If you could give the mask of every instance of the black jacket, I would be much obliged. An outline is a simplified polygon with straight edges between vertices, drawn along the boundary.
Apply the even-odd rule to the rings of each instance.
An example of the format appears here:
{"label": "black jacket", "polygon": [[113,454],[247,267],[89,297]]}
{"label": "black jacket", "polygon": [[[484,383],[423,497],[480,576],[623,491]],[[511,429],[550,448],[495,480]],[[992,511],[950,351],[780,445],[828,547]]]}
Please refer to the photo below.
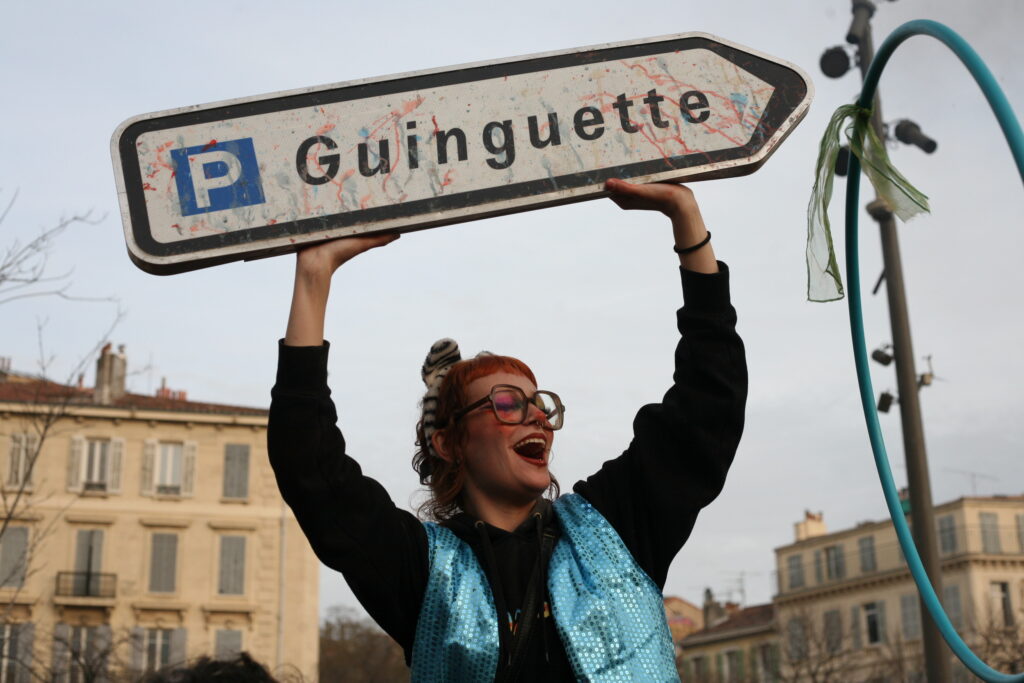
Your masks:
{"label": "black jacket", "polygon": [[[736,316],[729,300],[728,269],[720,263],[721,272],[709,276],[680,269],[686,305],[676,313],[681,339],[676,348],[673,384],[660,403],[642,406],[634,421],[634,437],[623,454],[604,463],[599,471],[574,486],[614,527],[639,564],[659,587],[663,587],[669,565],[692,531],[698,512],[720,493],[742,432],[747,383],[744,347],[735,330]],[[281,490],[321,562],[343,574],[358,600],[381,627],[402,646],[409,662],[420,608],[428,578],[426,535],[421,523],[413,514],[397,507],[377,481],[364,476],[357,462],[347,455],[327,381],[327,342],[321,347],[288,347],[281,344],[268,430],[268,452]],[[498,609],[518,628],[517,617],[540,547],[537,522],[532,518],[511,534],[461,514],[444,523],[473,548],[490,580]],[[544,626],[530,638],[520,679],[532,681],[570,681],[575,680],[551,617],[543,619]],[[502,639],[502,662],[506,662],[510,636]],[[542,505],[543,524],[551,525],[551,511]]]}

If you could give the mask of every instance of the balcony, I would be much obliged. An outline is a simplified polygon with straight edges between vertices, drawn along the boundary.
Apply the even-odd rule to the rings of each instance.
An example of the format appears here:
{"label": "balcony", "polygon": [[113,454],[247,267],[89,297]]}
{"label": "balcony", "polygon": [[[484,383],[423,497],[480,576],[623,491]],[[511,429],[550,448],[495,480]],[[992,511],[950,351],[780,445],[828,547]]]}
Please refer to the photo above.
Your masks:
{"label": "balcony", "polygon": [[55,596],[75,598],[92,598],[113,599],[116,594],[116,574],[91,572],[58,572],[56,580]]}

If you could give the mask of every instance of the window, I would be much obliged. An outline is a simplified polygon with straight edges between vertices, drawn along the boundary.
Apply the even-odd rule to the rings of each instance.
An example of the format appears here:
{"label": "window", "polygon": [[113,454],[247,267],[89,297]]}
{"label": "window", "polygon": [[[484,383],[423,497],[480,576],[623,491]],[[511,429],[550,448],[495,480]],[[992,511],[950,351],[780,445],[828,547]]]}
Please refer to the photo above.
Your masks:
{"label": "window", "polygon": [[234,659],[242,650],[242,631],[238,630],[224,629],[220,629],[216,631],[215,640],[215,658],[221,660]]}
{"label": "window", "polygon": [[983,552],[987,553],[998,554],[1002,552],[1000,543],[998,523],[997,515],[993,513],[979,513],[981,528]]}
{"label": "window", "polygon": [[225,446],[224,467],[223,498],[230,499],[246,499],[248,495],[249,461],[249,446],[244,444],[228,444]]}
{"label": "window", "polygon": [[745,679],[744,672],[744,652],[740,650],[730,650],[725,653],[727,672],[726,679],[727,683],[744,683]]}
{"label": "window", "polygon": [[0,683],[19,683],[23,680],[27,680],[25,674],[29,673],[26,653],[31,653],[33,629],[32,624],[1,624],[0,629]]}
{"label": "window", "polygon": [[884,602],[871,602],[863,605],[865,620],[865,630],[868,644],[876,644],[884,642],[886,639],[885,617]]}
{"label": "window", "polygon": [[197,445],[195,442],[165,442],[149,439],[144,443],[141,493],[145,495],[174,496],[189,497],[193,495],[194,489]]}
{"label": "window", "polygon": [[777,683],[780,679],[780,660],[778,646],[777,644],[764,644],[757,647],[755,657],[760,669],[760,680],[763,683]]}
{"label": "window", "polygon": [[824,613],[824,626],[825,644],[827,652],[831,654],[839,653],[842,649],[842,623],[839,610],[829,610]]}
{"label": "window", "polygon": [[74,436],[71,441],[71,450],[69,458],[67,488],[69,492],[78,493],[89,492],[120,493],[124,440],[119,438],[109,439],[87,439],[82,436]]}
{"label": "window", "polygon": [[909,593],[901,596],[900,601],[902,632],[903,640],[908,641],[915,640],[921,638],[921,625],[920,602],[916,593]]}
{"label": "window", "polygon": [[877,567],[876,560],[874,539],[872,535],[858,539],[858,544],[860,560],[860,570],[865,573],[876,571]]}
{"label": "window", "polygon": [[156,477],[156,491],[160,494],[180,495],[182,486],[183,452],[183,443],[160,443],[159,446]]}
{"label": "window", "polygon": [[824,582],[823,567],[823,559],[821,550],[815,550],[813,554],[814,559],[815,577],[817,583],[820,584]]}
{"label": "window", "polygon": [[807,656],[807,641],[805,624],[801,618],[792,618],[787,625],[787,630],[789,655],[789,659],[796,661],[804,660]]}
{"label": "window", "polygon": [[244,595],[245,556],[246,537],[242,536],[222,536],[220,546],[220,560],[218,593],[222,595]]}
{"label": "window", "polygon": [[949,584],[943,586],[943,605],[948,616],[955,629],[960,630],[963,626],[963,614],[959,586],[955,584]]}
{"label": "window", "polygon": [[9,526],[0,537],[0,588],[21,587],[24,583],[25,575],[28,533],[28,528]]}
{"label": "window", "polygon": [[695,656],[692,661],[694,668],[695,679],[700,683],[704,683],[710,680],[710,669],[707,657],[701,656]]}
{"label": "window", "polygon": [[54,671],[53,681],[60,683],[85,683],[91,680],[106,680],[107,657],[109,652],[109,626],[72,626],[68,624],[57,624],[54,630],[53,653]]}
{"label": "window", "polygon": [[938,525],[940,549],[940,554],[950,554],[957,551],[957,543],[954,519],[953,515],[946,515],[938,519]]}
{"label": "window", "polygon": [[176,589],[176,564],[178,544],[178,535],[171,533],[153,533],[152,541],[149,588],[150,592],[173,593]]}
{"label": "window", "polygon": [[173,631],[169,629],[148,628],[145,632],[145,640],[143,648],[143,657],[142,670],[146,672],[157,671],[171,664],[171,643]]}
{"label": "window", "polygon": [[1005,582],[992,582],[990,585],[990,599],[992,615],[994,623],[1009,627],[1013,627],[1014,623],[1010,594],[1009,583]]}
{"label": "window", "polygon": [[26,433],[12,434],[10,438],[8,464],[5,482],[5,488],[12,489],[27,488],[31,487],[31,471],[38,449],[39,443],[37,435]]}
{"label": "window", "polygon": [[794,589],[801,588],[805,585],[804,580],[802,557],[801,555],[792,555],[787,558],[788,584],[789,589]]}
{"label": "window", "polygon": [[843,550],[842,546],[838,545],[825,547],[825,556],[827,572],[827,576],[829,580],[845,579],[845,564]]}
{"label": "window", "polygon": [[100,575],[102,564],[102,550],[104,534],[102,530],[78,530],[76,537],[76,550],[73,583],[73,596],[100,596]]}

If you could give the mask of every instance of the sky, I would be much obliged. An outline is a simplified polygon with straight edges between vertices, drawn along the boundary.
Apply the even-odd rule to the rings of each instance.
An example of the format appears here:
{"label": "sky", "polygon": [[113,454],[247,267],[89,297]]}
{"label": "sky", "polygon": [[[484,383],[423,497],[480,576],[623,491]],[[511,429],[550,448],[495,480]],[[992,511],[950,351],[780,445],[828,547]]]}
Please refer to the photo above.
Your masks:
{"label": "sky", "polygon": [[[703,590],[750,605],[771,600],[775,548],[793,542],[793,526],[808,510],[821,511],[830,531],[887,516],[859,405],[845,303],[806,302],[806,211],[819,139],[834,108],[855,99],[860,83],[854,71],[835,81],[822,76],[817,62],[824,49],[842,43],[851,19],[845,0],[625,5],[607,0],[426,5],[400,1],[381,6],[319,1],[284,4],[258,1],[213,3],[43,2],[8,6],[1,31],[0,206],[15,200],[0,228],[0,249],[75,214],[92,216],[64,233],[51,252],[51,273],[70,272],[72,294],[98,302],[33,297],[0,304],[0,353],[19,371],[37,370],[41,343],[53,378],[65,378],[122,311],[110,339],[128,349],[130,391],[152,393],[162,380],[196,400],[266,407],[274,377],[277,341],[284,333],[295,259],[284,256],[163,277],[143,273],[127,257],[110,156],[110,137],[121,121],[147,112],[403,72],[691,31],[708,32],[798,65],[814,80],[815,96],[807,116],[762,168],[750,176],[693,184],[719,257],[730,265],[733,298],[748,356],[750,385],[745,432],[723,494],[699,516],[693,534],[672,565],[664,592],[700,603]],[[432,341],[450,335],[471,355],[482,349],[520,357],[572,408],[555,442],[553,470],[566,489],[627,446],[636,409],[659,398],[670,383],[680,292],[669,223],[662,216],[622,211],[603,199],[418,232],[346,264],[335,277],[325,334],[332,343],[330,378],[350,452],[403,506],[414,506],[419,494],[410,463],[421,388],[418,369]],[[932,156],[903,145],[889,147],[893,163],[931,199],[932,212],[899,228],[918,371],[930,355],[938,381],[920,392],[935,503],[966,495],[1023,494],[1024,325],[1017,314],[1024,275],[1020,265],[1024,195],[1009,152],[983,97],[955,56],[933,39],[918,36],[897,50],[879,84],[885,120],[914,119],[939,145]],[[900,2],[879,2],[873,23],[877,43],[903,21],[927,17],[948,24],[979,51],[1017,112],[1024,111],[1023,5],[1015,0]],[[885,297],[865,293],[864,311],[869,349],[891,341]],[[877,234],[865,212],[862,217],[861,276],[870,288],[882,268]],[[881,419],[898,485],[906,482],[898,415],[895,409]],[[339,574],[321,571],[321,607],[356,605]],[[892,367],[872,366],[875,390],[897,390]],[[846,181],[839,180],[832,215],[842,264],[841,207]],[[495,296],[510,278],[521,288],[517,297]]]}

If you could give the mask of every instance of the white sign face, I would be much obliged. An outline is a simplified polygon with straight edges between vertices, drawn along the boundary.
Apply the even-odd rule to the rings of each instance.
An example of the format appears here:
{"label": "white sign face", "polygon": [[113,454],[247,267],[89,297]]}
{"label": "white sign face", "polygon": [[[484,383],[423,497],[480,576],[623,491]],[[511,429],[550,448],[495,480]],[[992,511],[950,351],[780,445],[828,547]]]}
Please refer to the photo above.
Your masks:
{"label": "white sign face", "polygon": [[613,176],[643,181],[732,176],[755,171],[806,113],[812,90],[808,80],[799,69],[702,34],[677,36],[357,82],[136,117],[122,124],[114,135],[113,148],[129,253],[137,265],[152,273],[173,273],[229,261],[291,251],[307,243],[349,234],[412,230],[602,196],[604,180]]}

